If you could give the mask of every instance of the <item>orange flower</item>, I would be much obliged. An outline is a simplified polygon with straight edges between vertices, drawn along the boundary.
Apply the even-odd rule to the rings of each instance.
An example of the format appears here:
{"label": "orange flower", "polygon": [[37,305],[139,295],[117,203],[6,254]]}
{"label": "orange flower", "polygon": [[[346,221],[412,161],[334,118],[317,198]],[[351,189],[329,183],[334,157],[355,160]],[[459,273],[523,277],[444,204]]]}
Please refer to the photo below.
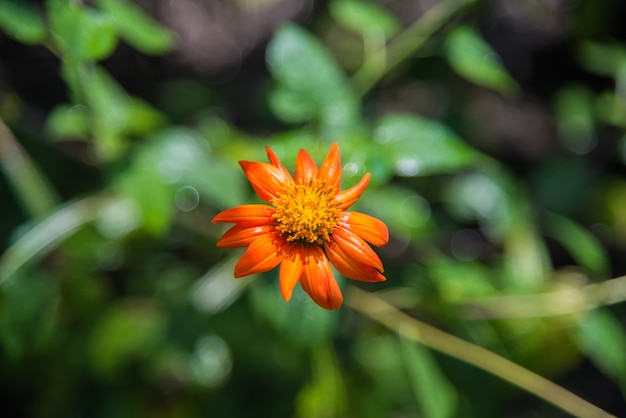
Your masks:
{"label": "orange flower", "polygon": [[343,297],[334,277],[331,262],[341,274],[351,279],[369,282],[384,281],[383,266],[379,258],[367,243],[380,247],[388,242],[388,229],[382,221],[363,213],[346,211],[361,195],[369,182],[370,176],[368,172],[355,186],[340,192],[341,167],[339,146],[333,143],[328,154],[319,169],[307,151],[299,150],[294,179],[270,148],[265,147],[270,163],[239,161],[257,196],[272,205],[258,204],[242,205],[223,211],[213,218],[212,222],[226,222],[235,224],[218,241],[217,246],[226,248],[249,247],[235,266],[234,276],[239,277],[271,270],[280,264],[280,286],[283,298],[288,301],[297,282],[300,281],[302,287],[319,306],[328,309],[337,309],[342,305]]}

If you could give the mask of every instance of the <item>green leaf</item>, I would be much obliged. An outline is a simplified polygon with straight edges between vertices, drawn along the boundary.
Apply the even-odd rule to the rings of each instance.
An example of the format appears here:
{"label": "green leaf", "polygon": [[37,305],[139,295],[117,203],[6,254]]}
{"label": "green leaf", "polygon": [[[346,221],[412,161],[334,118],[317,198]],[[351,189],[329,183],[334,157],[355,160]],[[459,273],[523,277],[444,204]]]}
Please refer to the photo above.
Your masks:
{"label": "green leaf", "polygon": [[432,418],[445,418],[454,416],[456,411],[457,401],[457,395],[453,387],[443,374],[432,355],[427,349],[405,339],[401,339],[399,346],[401,355],[405,366],[405,370],[416,400],[422,413],[422,416]]}
{"label": "green leaf", "polygon": [[296,401],[296,417],[311,418],[320,418],[346,416],[346,389],[333,352],[327,345],[313,349],[313,371],[311,381],[299,391]]}
{"label": "green leaf", "polygon": [[285,122],[292,123],[305,122],[309,120],[316,114],[317,108],[316,104],[298,92],[282,88],[276,88],[271,91],[268,98],[270,107],[275,115]]}
{"label": "green leaf", "polygon": [[577,327],[574,331],[573,335],[580,348],[601,371],[615,380],[622,387],[622,392],[626,393],[626,352],[626,336],[623,325],[607,310],[603,309],[598,309],[589,312],[580,319]]}
{"label": "green leaf", "polygon": [[583,267],[588,270],[591,275],[598,278],[604,278],[608,277],[610,269],[610,263],[606,253],[600,242],[590,231],[568,218],[554,214],[548,214],[546,217],[546,223],[545,228],[547,234],[559,242],[563,247],[567,249],[574,259]]}
{"label": "green leaf", "polygon": [[384,117],[380,120],[373,134],[373,140],[386,146],[386,152],[379,157],[389,159],[389,162],[394,165],[397,175],[411,177],[453,172],[472,166],[481,161],[481,155],[465,143],[449,129],[440,123],[412,115],[397,114]]}
{"label": "green leaf", "polygon": [[418,231],[427,229],[431,226],[430,222],[431,210],[428,201],[411,190],[396,186],[385,186],[385,187],[365,192],[359,202],[364,212],[369,213],[385,222],[394,234],[396,234],[400,237]]}
{"label": "green leaf", "polygon": [[59,104],[55,107],[50,114],[46,122],[46,129],[54,136],[58,139],[86,139],[89,134],[89,128],[90,118],[86,107],[82,105]]}
{"label": "green leaf", "polygon": [[287,108],[287,102],[300,101],[305,104],[295,111],[295,115],[302,119],[306,116],[304,111],[310,112],[311,117],[318,116],[324,128],[332,132],[336,129],[353,123],[358,117],[359,103],[347,86],[346,79],[340,68],[331,55],[317,38],[298,26],[290,23],[279,28],[267,48],[266,59],[270,71],[282,90],[273,100],[273,109],[279,117],[287,121],[294,119],[294,112]]}
{"label": "green leaf", "polygon": [[495,90],[505,94],[515,94],[519,92],[519,87],[502,65],[498,56],[495,52],[474,29],[466,26],[459,26],[448,34],[444,44],[445,54],[451,66],[459,75],[472,82],[486,88]]}
{"label": "green leaf", "polygon": [[76,62],[95,60],[100,60],[107,57],[113,51],[117,44],[117,31],[114,20],[109,14],[82,5],[77,3],[60,0],[48,0],[48,6],[52,32],[58,46],[67,59]]}
{"label": "green leaf", "polygon": [[586,41],[579,46],[578,53],[579,60],[582,66],[592,73],[610,77],[616,77],[626,66],[626,48],[620,43],[602,43]]}
{"label": "green leaf", "polygon": [[45,25],[42,17],[34,4],[15,0],[4,0],[0,5],[0,28],[8,35],[16,40],[25,44],[36,44],[44,42],[46,35]]}
{"label": "green leaf", "polygon": [[557,94],[555,100],[555,105],[557,116],[557,122],[561,141],[567,149],[579,154],[584,154],[590,151],[596,143],[593,111],[593,97],[591,92],[585,87],[581,85],[574,85],[561,89]]}
{"label": "green leaf", "polygon": [[282,299],[277,276],[278,272],[275,270],[262,275],[252,282],[250,286],[252,307],[257,317],[262,319],[275,329],[282,338],[299,347],[306,347],[317,346],[330,340],[336,329],[338,317],[338,311],[328,311],[316,305],[298,284],[294,290],[291,300],[287,303]]}
{"label": "green leaf", "polygon": [[123,39],[136,49],[146,54],[156,55],[165,53],[169,51],[174,47],[175,41],[175,36],[171,31],[163,27],[148,16],[137,6],[124,0],[99,0],[98,5],[112,16],[115,22],[116,27]]}
{"label": "green leaf", "polygon": [[401,26],[398,20],[390,13],[384,9],[373,3],[350,0],[336,0],[330,3],[330,12],[333,18],[341,25],[347,29],[359,34],[366,35],[373,32],[376,34],[382,34],[385,38],[389,38],[397,33]]}

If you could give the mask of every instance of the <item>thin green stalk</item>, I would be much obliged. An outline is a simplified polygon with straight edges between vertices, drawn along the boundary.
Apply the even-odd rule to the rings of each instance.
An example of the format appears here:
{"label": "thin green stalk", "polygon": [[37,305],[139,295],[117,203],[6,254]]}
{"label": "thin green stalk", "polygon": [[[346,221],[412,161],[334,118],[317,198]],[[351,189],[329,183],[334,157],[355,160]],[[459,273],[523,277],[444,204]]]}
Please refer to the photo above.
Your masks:
{"label": "thin green stalk", "polygon": [[515,295],[507,295],[464,301],[463,311],[466,319],[530,318],[574,314],[584,312],[599,307],[619,303],[626,301],[626,276],[622,276],[601,282],[589,284],[581,287],[570,287],[549,292],[542,293]]}
{"label": "thin green stalk", "polygon": [[7,125],[0,118],[0,168],[5,174],[14,191],[21,203],[24,209],[31,217],[35,218],[40,217],[50,212],[56,205],[59,199],[50,183],[40,171],[27,153],[19,143]]}
{"label": "thin green stalk", "polygon": [[379,297],[356,288],[352,288],[346,299],[346,304],[355,310],[376,321],[408,339],[422,344],[440,352],[484,370],[509,382],[569,413],[573,416],[585,418],[615,417],[549,380],[511,361],[488,350],[440,330],[416,319],[400,311]]}
{"label": "thin green stalk", "polygon": [[[381,47],[376,54],[370,54],[370,58],[364,63],[360,70],[356,72],[351,81],[353,90],[357,95],[361,96],[371,89],[379,80],[426,43],[429,39],[467,5],[471,4],[475,0],[450,0],[437,3],[419,19],[389,42],[387,47]],[[385,66],[377,65],[382,61],[387,61]]]}
{"label": "thin green stalk", "polygon": [[92,196],[74,202],[62,207],[35,225],[7,249],[0,258],[0,286],[10,279],[18,270],[28,263],[38,259],[56,248],[63,240],[77,231],[79,227],[96,219],[104,208],[115,203],[117,199],[104,196]]}

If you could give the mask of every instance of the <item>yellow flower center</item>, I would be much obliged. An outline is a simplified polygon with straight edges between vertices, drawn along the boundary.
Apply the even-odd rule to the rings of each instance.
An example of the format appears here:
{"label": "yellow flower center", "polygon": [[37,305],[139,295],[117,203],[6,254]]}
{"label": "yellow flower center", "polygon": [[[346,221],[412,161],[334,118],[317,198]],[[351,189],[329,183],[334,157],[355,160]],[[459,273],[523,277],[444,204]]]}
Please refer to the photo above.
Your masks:
{"label": "yellow flower center", "polygon": [[316,244],[320,245],[330,240],[333,232],[337,226],[340,210],[337,203],[334,199],[338,191],[321,180],[317,179],[307,184],[288,184],[278,198],[272,202],[276,209],[273,217],[277,224],[276,229],[289,241],[295,241],[307,244]]}

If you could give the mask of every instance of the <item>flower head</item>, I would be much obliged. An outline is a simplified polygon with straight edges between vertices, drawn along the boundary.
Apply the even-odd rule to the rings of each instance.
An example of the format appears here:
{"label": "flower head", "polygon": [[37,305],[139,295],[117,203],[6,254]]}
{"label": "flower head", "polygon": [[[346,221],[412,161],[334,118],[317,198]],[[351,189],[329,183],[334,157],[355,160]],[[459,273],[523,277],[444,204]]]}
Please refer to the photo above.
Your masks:
{"label": "flower head", "polygon": [[388,231],[384,222],[365,214],[346,210],[358,200],[369,182],[369,172],[353,187],[340,192],[341,168],[339,146],[334,142],[319,169],[307,151],[300,150],[297,157],[295,174],[294,178],[270,148],[266,147],[269,163],[240,161],[241,166],[257,195],[268,204],[250,204],[238,206],[221,212],[213,218],[213,222],[235,223],[216,244],[224,248],[249,247],[235,266],[234,276],[238,277],[268,271],[280,265],[280,286],[283,298],[288,301],[298,280],[302,287],[319,306],[328,309],[337,309],[342,305],[343,298],[332,271],[331,262],[341,274],[351,279],[370,282],[384,281],[382,262],[368,244],[379,246],[388,243]]}

